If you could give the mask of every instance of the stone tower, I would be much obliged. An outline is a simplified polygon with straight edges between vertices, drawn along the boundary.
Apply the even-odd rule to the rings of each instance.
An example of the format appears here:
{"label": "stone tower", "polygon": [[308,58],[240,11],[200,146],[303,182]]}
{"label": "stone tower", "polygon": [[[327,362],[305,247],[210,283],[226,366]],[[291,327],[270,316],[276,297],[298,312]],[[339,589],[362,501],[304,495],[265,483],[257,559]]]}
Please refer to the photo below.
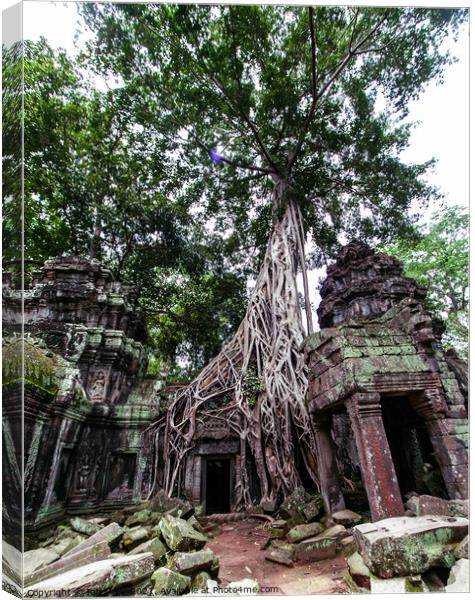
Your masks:
{"label": "stone tower", "polygon": [[[327,510],[332,511],[343,507],[335,440],[344,448],[352,439],[356,448],[356,457],[366,492],[373,520],[404,514],[402,495],[412,490],[455,498],[466,498],[468,490],[468,432],[467,415],[461,387],[443,352],[440,341],[442,326],[423,308],[425,290],[403,275],[401,263],[392,257],[376,252],[363,243],[352,242],[341,250],[321,289],[322,302],[318,310],[321,331],[307,338],[305,348],[309,370],[309,407],[316,430],[321,484]],[[347,435],[335,435],[335,424],[348,423]]]}

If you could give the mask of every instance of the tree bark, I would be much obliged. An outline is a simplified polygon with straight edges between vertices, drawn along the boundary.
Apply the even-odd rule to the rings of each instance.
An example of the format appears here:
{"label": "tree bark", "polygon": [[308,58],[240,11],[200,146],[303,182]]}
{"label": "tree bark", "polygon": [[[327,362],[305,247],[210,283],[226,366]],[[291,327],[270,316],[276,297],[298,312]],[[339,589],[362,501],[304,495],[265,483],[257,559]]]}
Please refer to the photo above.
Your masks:
{"label": "tree bark", "polygon": [[[233,338],[190,385],[178,392],[166,415],[163,465],[166,491],[170,494],[180,492],[176,488],[188,454],[193,449],[197,429],[204,423],[224,422],[239,439],[246,442],[251,450],[260,484],[262,500],[279,499],[295,490],[302,482],[296,459],[299,452],[311,478],[318,488],[318,481],[315,465],[308,464],[307,455],[316,456],[316,443],[305,401],[307,389],[307,371],[301,347],[305,334],[302,322],[297,286],[297,269],[304,256],[302,214],[291,189],[285,181],[278,180],[273,191],[273,225],[265,256],[243,320]],[[244,457],[241,455],[241,467],[235,489],[235,509],[252,503],[250,488]],[[251,402],[246,380],[250,372],[258,379],[257,401]],[[159,421],[151,426],[159,434]]]}

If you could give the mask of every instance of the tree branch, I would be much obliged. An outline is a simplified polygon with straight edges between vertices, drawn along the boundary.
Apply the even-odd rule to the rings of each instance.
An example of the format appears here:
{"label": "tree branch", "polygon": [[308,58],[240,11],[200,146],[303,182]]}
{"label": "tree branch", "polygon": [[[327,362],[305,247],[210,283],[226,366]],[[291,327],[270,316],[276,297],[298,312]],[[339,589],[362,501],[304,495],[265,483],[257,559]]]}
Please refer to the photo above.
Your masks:
{"label": "tree branch", "polygon": [[[195,57],[188,52],[187,54],[188,58],[192,60],[195,65],[198,65],[202,73],[204,72],[209,79],[219,90],[232,110],[243,119],[250,129],[263,157],[267,162],[271,170],[270,173],[274,172],[275,174],[279,173],[277,167],[271,158],[270,154],[261,138],[256,125],[240,106],[236,106],[234,102],[229,96],[222,82],[213,74],[213,70],[208,67],[207,63],[202,56],[200,64]],[[192,35],[196,48],[200,47],[196,38],[193,34],[193,32],[188,32]],[[183,44],[173,46],[181,52],[183,51]],[[152,27],[147,23],[144,24],[150,29]],[[207,68],[203,70],[203,64]],[[192,71],[196,74],[195,70]]]}
{"label": "tree branch", "polygon": [[313,7],[308,7],[309,28],[311,47],[311,68],[312,102],[309,111],[305,120],[302,133],[293,151],[290,153],[287,166],[289,175],[293,166],[303,144],[303,141],[311,121],[316,108],[318,99],[317,96],[316,71],[316,47],[313,17],[314,12]]}
{"label": "tree branch", "polygon": [[[359,54],[365,53],[365,51],[359,51],[362,47],[378,30],[387,18],[388,14],[385,14],[362,40],[358,42],[354,49],[350,48],[346,56],[340,63],[333,73],[323,84],[318,91],[314,91],[312,103],[304,123],[303,129],[296,146],[289,157],[288,166],[288,173],[290,174],[292,168],[301,150],[304,140],[317,106],[318,102],[326,93],[353,57]],[[309,8],[309,27],[312,35],[312,58],[315,54],[315,45],[313,23],[313,9]],[[312,67],[314,64],[313,57],[312,59]]]}

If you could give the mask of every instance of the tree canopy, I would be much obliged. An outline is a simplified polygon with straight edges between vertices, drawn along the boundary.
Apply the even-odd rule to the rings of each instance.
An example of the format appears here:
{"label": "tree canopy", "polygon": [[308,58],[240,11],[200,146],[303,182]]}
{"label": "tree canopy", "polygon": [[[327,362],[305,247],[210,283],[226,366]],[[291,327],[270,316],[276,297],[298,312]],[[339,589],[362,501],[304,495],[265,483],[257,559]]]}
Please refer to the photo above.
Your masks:
{"label": "tree canopy", "polygon": [[[423,204],[436,192],[425,184],[422,177],[431,164],[406,165],[398,157],[409,141],[410,126],[401,124],[409,101],[418,97],[429,80],[442,77],[444,66],[452,59],[441,48],[442,39],[467,17],[464,10],[327,7],[158,5],[86,3],[79,9],[95,36],[89,47],[91,58],[100,73],[119,78],[130,103],[130,115],[168,148],[168,153],[180,167],[183,187],[197,196],[219,231],[229,231],[241,247],[254,239],[260,250],[255,265],[259,265],[271,226],[270,192],[277,177],[291,182],[303,213],[306,233],[313,240],[315,263],[336,249],[342,234],[373,242],[409,232],[407,210],[412,200]],[[385,97],[385,111],[377,111],[379,97]]]}
{"label": "tree canopy", "polygon": [[[155,5],[86,3],[78,6],[82,17],[95,34],[87,51],[74,58],[49,48],[45,40],[4,52],[4,260],[20,259],[19,235],[21,206],[19,139],[21,120],[21,65],[25,73],[25,256],[35,262],[59,253],[94,254],[108,262],[117,277],[140,286],[155,346],[169,360],[191,361],[192,371],[205,364],[239,323],[246,301],[245,281],[261,264],[272,221],[271,192],[277,178],[287,179],[299,201],[307,242],[313,242],[306,261],[317,266],[336,250],[344,235],[375,242],[412,234],[407,208],[413,200],[423,204],[437,193],[424,183],[423,176],[431,164],[406,165],[397,157],[408,144],[411,126],[402,124],[409,100],[417,97],[429,80],[442,77],[444,67],[451,59],[440,43],[467,17],[464,10],[328,7]],[[94,73],[105,77],[108,84],[98,89]],[[207,315],[198,325],[195,315]]]}

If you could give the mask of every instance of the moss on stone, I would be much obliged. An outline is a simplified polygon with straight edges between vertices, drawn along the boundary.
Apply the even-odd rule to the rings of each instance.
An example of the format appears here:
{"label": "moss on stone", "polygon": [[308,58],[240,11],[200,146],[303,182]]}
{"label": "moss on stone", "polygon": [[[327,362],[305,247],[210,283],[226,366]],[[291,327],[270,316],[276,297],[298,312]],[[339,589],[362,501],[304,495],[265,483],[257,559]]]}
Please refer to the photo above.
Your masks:
{"label": "moss on stone", "polygon": [[54,395],[58,392],[58,382],[64,374],[64,359],[50,351],[43,342],[34,338],[26,338],[16,337],[6,340],[3,346],[2,371],[3,375],[3,385],[21,382],[29,383],[49,394]]}

